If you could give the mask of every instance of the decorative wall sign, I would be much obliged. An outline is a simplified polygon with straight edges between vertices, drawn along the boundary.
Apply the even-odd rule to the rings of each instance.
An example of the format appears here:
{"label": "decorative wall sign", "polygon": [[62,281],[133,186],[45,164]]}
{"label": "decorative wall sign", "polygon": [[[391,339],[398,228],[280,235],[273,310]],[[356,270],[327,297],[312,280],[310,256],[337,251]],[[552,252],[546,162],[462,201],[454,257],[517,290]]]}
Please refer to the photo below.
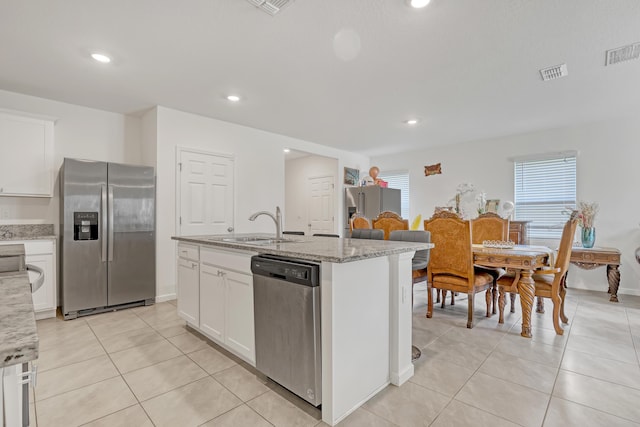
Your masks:
{"label": "decorative wall sign", "polygon": [[344,167],[344,184],[349,185],[358,185],[359,181],[359,170],[346,167]]}
{"label": "decorative wall sign", "polygon": [[425,176],[428,176],[442,173],[441,168],[441,163],[438,163],[433,165],[425,166]]}

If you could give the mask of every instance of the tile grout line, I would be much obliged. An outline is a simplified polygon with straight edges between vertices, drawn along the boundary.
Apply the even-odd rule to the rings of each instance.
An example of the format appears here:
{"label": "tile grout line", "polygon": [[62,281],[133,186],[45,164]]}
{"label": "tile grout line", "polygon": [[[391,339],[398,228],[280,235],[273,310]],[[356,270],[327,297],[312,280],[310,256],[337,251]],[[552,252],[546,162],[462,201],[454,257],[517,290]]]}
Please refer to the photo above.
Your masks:
{"label": "tile grout line", "polygon": [[[554,397],[554,393],[560,372],[562,371],[562,366],[569,341],[571,333],[572,327],[565,329],[567,336],[566,342],[562,349],[562,354],[554,380],[554,381],[545,410],[541,426],[544,426],[546,420],[549,413],[551,402]],[[580,301],[579,299],[573,312],[573,319],[575,319],[578,309],[580,305]],[[572,321],[571,326],[573,326],[573,320],[569,319]],[[566,299],[566,293],[565,296]]]}

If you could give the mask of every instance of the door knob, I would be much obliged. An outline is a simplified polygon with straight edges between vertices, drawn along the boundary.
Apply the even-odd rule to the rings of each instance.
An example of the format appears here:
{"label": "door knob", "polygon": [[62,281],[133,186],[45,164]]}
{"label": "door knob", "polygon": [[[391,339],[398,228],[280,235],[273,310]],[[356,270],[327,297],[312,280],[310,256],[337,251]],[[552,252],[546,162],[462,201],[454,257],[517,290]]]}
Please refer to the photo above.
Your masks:
{"label": "door knob", "polygon": [[229,232],[233,232],[234,230],[234,228],[232,227],[228,227],[227,230]]}

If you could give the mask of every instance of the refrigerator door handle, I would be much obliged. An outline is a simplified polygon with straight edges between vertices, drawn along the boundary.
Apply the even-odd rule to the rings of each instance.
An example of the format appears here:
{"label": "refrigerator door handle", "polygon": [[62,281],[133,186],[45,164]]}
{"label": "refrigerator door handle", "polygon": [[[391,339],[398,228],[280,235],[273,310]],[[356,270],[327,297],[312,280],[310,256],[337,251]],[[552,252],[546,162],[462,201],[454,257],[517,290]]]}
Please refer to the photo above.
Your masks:
{"label": "refrigerator door handle", "polygon": [[[359,205],[357,208],[360,214],[367,216],[366,215],[367,213],[365,212],[366,200],[365,201],[366,195],[362,191],[359,195],[358,202],[359,200]],[[362,199],[362,201],[360,204],[360,199]]]}
{"label": "refrigerator door handle", "polygon": [[106,263],[107,259],[107,240],[106,236],[107,226],[107,190],[106,185],[101,185],[101,213],[100,211],[101,218],[101,228],[100,232],[101,246],[101,261]]}
{"label": "refrigerator door handle", "polygon": [[114,197],[113,186],[109,184],[108,189],[108,261],[113,261],[114,245],[114,205],[113,207]]}

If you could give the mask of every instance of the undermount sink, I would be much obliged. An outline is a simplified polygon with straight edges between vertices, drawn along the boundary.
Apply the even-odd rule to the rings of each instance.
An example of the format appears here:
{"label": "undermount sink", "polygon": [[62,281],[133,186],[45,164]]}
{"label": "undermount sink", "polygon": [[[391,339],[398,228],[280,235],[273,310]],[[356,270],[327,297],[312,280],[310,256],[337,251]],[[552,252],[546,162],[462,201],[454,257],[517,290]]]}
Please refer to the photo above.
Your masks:
{"label": "undermount sink", "polygon": [[244,237],[235,237],[225,238],[221,239],[225,242],[236,243],[242,243],[258,245],[266,245],[280,243],[297,242],[301,242],[298,240],[283,238],[258,237],[252,236],[246,236]]}

